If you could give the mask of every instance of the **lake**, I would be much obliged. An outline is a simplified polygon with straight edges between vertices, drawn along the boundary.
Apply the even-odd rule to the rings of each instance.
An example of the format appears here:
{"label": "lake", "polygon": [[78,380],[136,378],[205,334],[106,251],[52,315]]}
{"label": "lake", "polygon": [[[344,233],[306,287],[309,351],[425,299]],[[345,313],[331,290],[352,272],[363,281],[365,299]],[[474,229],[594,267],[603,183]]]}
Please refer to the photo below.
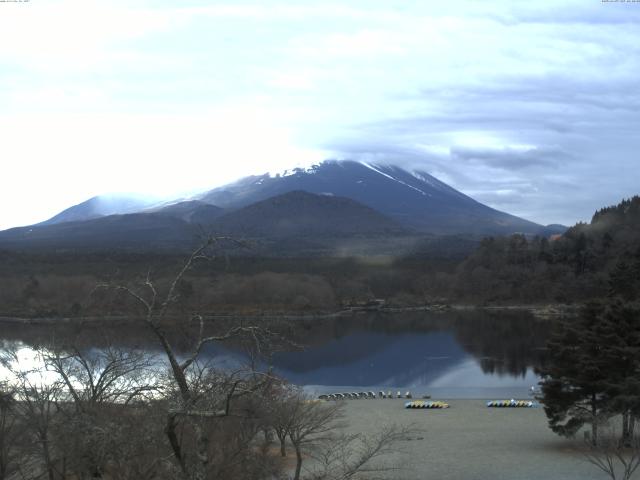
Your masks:
{"label": "lake", "polygon": [[[414,396],[430,395],[436,398],[526,398],[530,388],[539,381],[533,370],[543,359],[545,342],[556,320],[540,320],[525,312],[493,312],[474,311],[414,312],[399,314],[365,313],[329,318],[299,318],[279,321],[281,330],[303,348],[285,348],[273,353],[269,362],[276,373],[315,394],[333,392],[373,390],[411,391]],[[46,344],[54,337],[57,344],[72,343],[83,348],[99,348],[106,338],[113,343],[140,348],[159,353],[156,343],[142,325],[120,325],[116,328],[79,327],[66,325],[56,328],[44,325],[21,325],[5,323],[0,325],[0,341],[5,346],[21,346],[24,352],[37,345]],[[234,368],[246,362],[248,357],[241,345],[212,345],[203,350],[202,357],[224,368]],[[172,337],[179,349],[188,345],[188,333],[178,328]],[[262,317],[242,320],[257,323],[266,321]]]}

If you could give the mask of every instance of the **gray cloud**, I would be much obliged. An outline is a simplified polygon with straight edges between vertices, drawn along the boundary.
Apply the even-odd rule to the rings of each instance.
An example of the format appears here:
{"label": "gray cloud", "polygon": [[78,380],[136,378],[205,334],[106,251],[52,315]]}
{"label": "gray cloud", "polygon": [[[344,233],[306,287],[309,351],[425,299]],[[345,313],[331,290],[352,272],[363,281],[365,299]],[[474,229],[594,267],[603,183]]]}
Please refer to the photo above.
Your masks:
{"label": "gray cloud", "polygon": [[[447,89],[425,88],[413,96],[415,104],[413,114],[360,125],[355,135],[330,146],[348,156],[355,157],[373,155],[402,163],[409,168],[423,168],[484,203],[539,222],[572,224],[579,220],[588,220],[596,209],[640,192],[637,182],[640,146],[640,86],[630,65],[640,66],[639,57],[631,54],[617,58],[616,68],[611,70],[612,57],[603,56],[600,75],[576,72],[551,75],[519,75],[509,72],[491,84],[456,85]],[[464,144],[464,132],[474,132],[479,139],[486,136],[489,144]]]}
{"label": "gray cloud", "polygon": [[452,160],[461,160],[465,162],[472,162],[492,167],[503,168],[509,170],[513,170],[526,169],[534,167],[556,167],[560,164],[571,160],[572,156],[566,152],[555,148],[538,148],[538,147],[519,149],[509,148],[502,148],[498,149],[486,148],[452,147],[450,153]]}

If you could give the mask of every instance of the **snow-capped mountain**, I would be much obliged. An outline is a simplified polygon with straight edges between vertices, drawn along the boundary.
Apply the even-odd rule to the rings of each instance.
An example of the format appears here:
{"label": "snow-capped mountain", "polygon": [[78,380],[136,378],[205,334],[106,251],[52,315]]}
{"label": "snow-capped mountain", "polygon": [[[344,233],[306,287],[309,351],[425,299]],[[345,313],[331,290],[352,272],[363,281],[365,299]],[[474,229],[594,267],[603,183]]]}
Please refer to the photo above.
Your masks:
{"label": "snow-capped mountain", "polygon": [[396,244],[412,245],[425,235],[498,235],[518,232],[547,235],[556,231],[483,205],[424,172],[409,172],[398,167],[368,164],[348,161],[327,161],[308,169],[296,169],[285,174],[253,176],[207,192],[191,199],[152,204],[131,197],[96,197],[70,208],[41,224],[7,230],[0,233],[0,248],[115,249],[163,249],[190,248],[199,233],[209,232],[255,239],[263,248],[260,252],[281,251],[327,251],[340,243],[342,249],[349,237],[362,249],[381,244],[384,251],[396,251]]}
{"label": "snow-capped mountain", "polygon": [[334,195],[350,198],[378,211],[404,225],[424,232],[438,234],[453,234],[462,233],[481,234],[538,233],[543,227],[537,224],[491,208],[476,201],[442,182],[425,172],[410,172],[395,166],[366,164],[350,161],[327,161],[307,169],[296,169],[284,175],[264,175],[247,177],[231,184],[214,189],[198,197],[202,201],[227,209],[236,209],[278,195],[298,190],[324,195]]}

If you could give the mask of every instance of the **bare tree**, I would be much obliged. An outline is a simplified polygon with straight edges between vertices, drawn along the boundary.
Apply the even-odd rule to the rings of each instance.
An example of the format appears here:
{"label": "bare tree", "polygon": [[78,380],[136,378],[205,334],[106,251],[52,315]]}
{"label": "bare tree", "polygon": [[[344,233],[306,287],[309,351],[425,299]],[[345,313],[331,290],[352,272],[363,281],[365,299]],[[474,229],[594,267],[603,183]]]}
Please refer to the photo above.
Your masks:
{"label": "bare tree", "polygon": [[296,418],[296,410],[300,401],[300,393],[298,390],[284,382],[276,382],[267,399],[268,417],[268,426],[272,429],[279,441],[280,445],[280,453],[281,457],[286,457],[286,443]]}
{"label": "bare tree", "polygon": [[148,398],[149,394],[157,393],[161,387],[156,378],[156,370],[152,356],[142,350],[120,348],[109,343],[106,347],[83,353],[75,346],[70,348],[68,353],[52,346],[41,352],[46,368],[56,373],[64,384],[77,409],[81,411],[99,404],[128,404],[133,401]]}
{"label": "bare tree", "polygon": [[304,459],[309,459],[305,468],[304,478],[308,480],[346,480],[363,477],[370,478],[386,478],[389,471],[400,468],[387,462],[390,455],[399,453],[398,443],[409,438],[418,431],[410,427],[393,425],[383,426],[379,432],[371,435],[345,433],[346,424],[341,421],[343,414],[343,404],[339,402],[325,402],[311,399],[302,392],[298,391],[288,395],[282,403],[280,428],[287,430],[296,455],[296,464],[293,479],[300,480],[303,476],[302,468]]}
{"label": "bare tree", "polygon": [[289,427],[289,437],[296,453],[296,466],[294,476],[294,480],[300,479],[304,454],[312,451],[314,447],[331,439],[333,432],[340,426],[337,422],[342,415],[343,404],[341,402],[329,403],[308,399],[301,393],[295,402],[290,402],[291,416]]}
{"label": "bare tree", "polygon": [[640,465],[640,437],[636,436],[628,437],[621,441],[614,429],[607,424],[600,425],[600,426],[600,431],[597,442],[589,441],[587,438],[586,445],[587,449],[584,453],[586,460],[606,474],[612,480],[629,480],[633,475]]}
{"label": "bare tree", "polygon": [[[122,465],[123,456],[139,471],[152,469],[158,463],[144,455],[144,449],[134,443],[144,440],[128,427],[127,422],[144,423],[138,430],[149,430],[147,400],[151,399],[150,394],[159,392],[160,388],[151,355],[140,350],[121,348],[108,343],[105,347],[83,351],[75,347],[61,349],[53,345],[39,350],[44,362],[44,368],[56,375],[58,381],[64,385],[65,402],[60,409],[60,414],[63,419],[59,427],[56,442],[58,449],[68,453],[67,468],[77,475],[88,475],[92,478],[101,478],[115,465]],[[136,459],[126,453],[132,450],[136,450]]]}
{"label": "bare tree", "polygon": [[14,388],[5,383],[0,383],[0,480],[6,480],[12,476],[18,469],[18,461],[20,453],[17,448],[22,432],[21,426],[18,422],[18,418],[16,414],[16,402]]}
{"label": "bare tree", "polygon": [[48,479],[112,477],[127,478],[127,471],[133,472],[129,478],[155,478],[165,465],[161,439],[163,429],[150,414],[152,407],[158,401],[147,398],[149,392],[159,390],[150,356],[140,351],[123,349],[110,346],[83,352],[76,348],[67,348],[65,352],[51,344],[32,350],[33,358],[25,360],[16,350],[3,352],[2,364],[11,372],[15,401],[12,409],[23,427],[24,441],[19,453],[24,467],[22,477],[37,478],[42,472]]}
{"label": "bare tree", "polygon": [[[171,381],[175,387],[174,405],[168,412],[165,431],[175,457],[184,475],[195,480],[204,480],[212,467],[210,449],[211,432],[203,426],[204,420],[219,419],[237,414],[232,411],[232,404],[235,400],[261,390],[270,381],[267,375],[260,379],[254,374],[225,375],[207,368],[192,374],[203,349],[210,342],[222,342],[244,337],[254,342],[258,351],[263,351],[261,345],[268,343],[278,336],[261,327],[240,325],[231,328],[219,335],[204,335],[204,318],[198,314],[191,317],[199,323],[199,329],[194,342],[186,355],[179,356],[165,329],[165,321],[171,306],[179,299],[178,286],[186,274],[198,260],[212,258],[211,249],[223,242],[236,242],[232,239],[221,237],[209,237],[201,246],[194,250],[173,279],[164,293],[159,292],[149,273],[140,289],[124,285],[101,285],[102,288],[110,288],[124,293],[131,298],[142,308],[145,322],[158,341],[169,364]],[[195,443],[186,450],[178,432],[181,421],[187,421]],[[206,382],[200,381],[206,376],[205,371],[208,376]]]}
{"label": "bare tree", "polygon": [[32,462],[31,469],[36,470],[41,469],[48,480],[55,480],[59,478],[65,478],[66,466],[66,459],[55,444],[54,440],[56,427],[60,418],[60,408],[59,403],[63,397],[64,385],[59,381],[49,378],[44,370],[37,368],[21,370],[18,366],[17,356],[11,371],[15,379],[16,411],[28,437],[26,448],[22,453],[24,460],[29,460],[35,457],[39,458],[40,462]]}
{"label": "bare tree", "polygon": [[401,469],[397,464],[388,464],[388,458],[392,455],[403,452],[398,448],[398,443],[408,439],[418,431],[407,426],[387,425],[374,435],[369,436],[361,434],[343,434],[324,442],[318,450],[312,453],[312,457],[315,461],[307,478],[311,480],[345,480],[365,477],[369,479],[378,478],[388,478],[388,472]]}

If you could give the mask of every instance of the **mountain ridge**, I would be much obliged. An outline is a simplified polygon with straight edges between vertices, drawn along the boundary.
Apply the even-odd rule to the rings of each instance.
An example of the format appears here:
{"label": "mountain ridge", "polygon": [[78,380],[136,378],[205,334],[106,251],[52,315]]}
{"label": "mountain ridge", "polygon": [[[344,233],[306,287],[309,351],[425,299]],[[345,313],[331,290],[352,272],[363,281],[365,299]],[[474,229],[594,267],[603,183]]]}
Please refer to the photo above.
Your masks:
{"label": "mountain ridge", "polygon": [[463,233],[485,235],[519,233],[535,234],[543,230],[543,226],[497,210],[482,204],[423,171],[411,173],[397,166],[369,164],[351,161],[328,160],[308,169],[295,169],[288,175],[263,175],[246,177],[230,184],[215,188],[195,198],[225,208],[238,208],[288,191],[302,190],[318,194],[328,193],[353,199],[384,214],[404,225],[426,233],[437,234],[454,234]]}
{"label": "mountain ridge", "polygon": [[50,218],[35,225],[48,225],[60,223],[87,220],[117,214],[135,213],[151,206],[158,201],[146,199],[136,195],[124,195],[111,194],[109,195],[100,195],[92,197],[85,201],[67,208]]}
{"label": "mountain ridge", "polygon": [[319,195],[303,191],[293,191],[267,198],[226,214],[213,223],[213,227],[224,233],[269,237],[347,235],[398,234],[408,234],[408,230],[376,211],[348,198],[326,195]]}
{"label": "mountain ridge", "polygon": [[265,243],[282,253],[289,247],[294,251],[307,247],[313,250],[336,244],[337,239],[355,238],[349,251],[361,244],[364,250],[371,251],[361,240],[368,236],[371,244],[384,244],[384,249],[392,251],[395,242],[406,247],[419,236],[465,235],[476,238],[517,233],[546,236],[564,231],[562,226],[543,226],[488,207],[423,171],[410,172],[397,166],[329,160],[308,169],[295,169],[284,174],[267,174],[250,176],[190,198],[159,202],[128,196],[93,197],[87,201],[64,210],[47,221],[32,226],[10,229],[0,233],[0,246],[20,247],[83,248],[83,240],[89,248],[180,248],[190,248],[196,236],[206,231],[229,235],[271,239]]}
{"label": "mountain ridge", "polygon": [[144,250],[187,250],[192,248],[203,234],[224,235],[258,240],[256,251],[266,253],[270,251],[282,253],[305,251],[330,251],[339,239],[366,237],[374,240],[380,237],[407,237],[414,234],[376,211],[348,198],[325,196],[295,190],[233,211],[228,211],[197,201],[188,201],[145,212],[112,215],[81,221],[74,221],[14,228],[0,233],[0,248],[21,249],[78,249],[101,250],[107,249]]}

